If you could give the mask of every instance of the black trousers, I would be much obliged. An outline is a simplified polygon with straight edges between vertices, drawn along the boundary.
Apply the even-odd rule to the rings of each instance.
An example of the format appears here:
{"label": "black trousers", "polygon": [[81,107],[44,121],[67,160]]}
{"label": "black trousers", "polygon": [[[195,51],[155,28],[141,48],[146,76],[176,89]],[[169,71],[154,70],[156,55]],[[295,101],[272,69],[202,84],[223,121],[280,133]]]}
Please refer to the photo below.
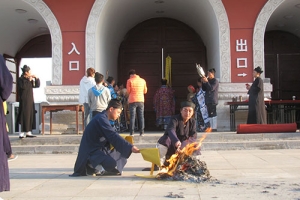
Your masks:
{"label": "black trousers", "polygon": [[214,104],[207,104],[208,117],[209,116],[211,118],[217,116],[216,107],[218,105]]}

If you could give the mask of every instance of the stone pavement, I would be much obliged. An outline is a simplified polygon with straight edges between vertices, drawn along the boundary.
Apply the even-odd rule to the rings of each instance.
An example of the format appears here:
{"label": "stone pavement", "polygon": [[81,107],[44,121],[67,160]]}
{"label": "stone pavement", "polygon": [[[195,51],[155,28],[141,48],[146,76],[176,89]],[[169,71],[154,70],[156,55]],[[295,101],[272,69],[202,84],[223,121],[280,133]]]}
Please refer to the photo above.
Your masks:
{"label": "stone pavement", "polygon": [[95,199],[112,200],[118,199],[135,200],[152,200],[169,199],[168,195],[172,192],[173,195],[181,195],[186,199],[206,200],[211,199],[234,200],[254,199],[279,200],[287,199],[292,200],[300,200],[300,149],[276,149],[274,150],[238,150],[214,151],[202,150],[201,160],[205,161],[214,180],[202,183],[193,183],[174,181],[166,181],[136,177],[135,174],[144,174],[148,176],[149,172],[140,170],[146,167],[150,167],[150,163],[143,160],[141,154],[133,154],[129,159],[122,176],[100,177],[86,176],[88,177],[68,177],[72,172],[74,163],[76,158],[76,154],[21,154],[16,160],[9,162],[11,182],[11,191],[0,193],[0,196],[5,200],[11,199],[18,200],[52,199],[59,200],[91,200]]}

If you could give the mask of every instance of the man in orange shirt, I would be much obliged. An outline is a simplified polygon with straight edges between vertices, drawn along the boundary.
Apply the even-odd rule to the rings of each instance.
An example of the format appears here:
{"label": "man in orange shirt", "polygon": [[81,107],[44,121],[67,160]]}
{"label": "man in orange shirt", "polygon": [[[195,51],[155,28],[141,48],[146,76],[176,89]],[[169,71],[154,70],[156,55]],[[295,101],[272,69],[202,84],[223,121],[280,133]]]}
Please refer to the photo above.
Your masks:
{"label": "man in orange shirt", "polygon": [[144,119],[144,96],[147,92],[147,90],[146,81],[138,75],[136,75],[136,73],[134,69],[130,69],[129,74],[130,78],[127,81],[126,88],[129,96],[128,100],[130,113],[130,128],[129,126],[130,135],[134,136],[134,131],[135,119],[136,111],[137,113],[140,136],[144,136],[144,128],[145,124]]}

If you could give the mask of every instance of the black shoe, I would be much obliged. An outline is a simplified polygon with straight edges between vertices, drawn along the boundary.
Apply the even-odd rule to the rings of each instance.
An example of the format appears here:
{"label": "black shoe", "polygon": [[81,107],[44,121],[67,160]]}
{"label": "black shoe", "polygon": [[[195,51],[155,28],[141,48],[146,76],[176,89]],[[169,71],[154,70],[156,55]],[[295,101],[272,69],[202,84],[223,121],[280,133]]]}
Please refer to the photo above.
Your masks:
{"label": "black shoe", "polygon": [[141,135],[143,138],[144,134],[145,133],[140,133],[140,137]]}
{"label": "black shoe", "polygon": [[19,139],[21,139],[25,138],[25,136],[19,136]]}
{"label": "black shoe", "polygon": [[117,176],[115,175],[119,176],[122,174],[116,169],[114,169],[110,171],[105,171],[98,175],[96,176]]}
{"label": "black shoe", "polygon": [[93,168],[88,165],[86,165],[86,174],[89,175],[93,175],[97,173],[96,169]]}
{"label": "black shoe", "polygon": [[28,137],[29,138],[33,138],[37,136],[34,135],[26,135],[26,139]]}
{"label": "black shoe", "polygon": [[130,133],[130,136],[134,137],[134,133]]}

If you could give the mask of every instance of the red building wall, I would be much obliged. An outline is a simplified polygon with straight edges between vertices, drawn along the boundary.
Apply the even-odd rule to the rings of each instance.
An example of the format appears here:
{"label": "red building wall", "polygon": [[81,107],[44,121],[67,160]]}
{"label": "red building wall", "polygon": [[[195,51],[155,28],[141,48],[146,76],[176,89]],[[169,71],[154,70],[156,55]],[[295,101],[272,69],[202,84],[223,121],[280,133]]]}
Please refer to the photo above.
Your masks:
{"label": "red building wall", "polygon": [[[55,0],[43,0],[53,12],[60,26],[62,32],[63,48],[63,63],[62,85],[77,85],[82,77],[85,73],[85,31],[88,17],[94,2],[94,0],[65,0],[61,1]],[[253,60],[253,51],[252,47],[253,31],[256,19],[261,9],[268,0],[222,0],[226,10],[229,19],[231,47],[231,82],[252,82]],[[236,40],[241,40],[239,39],[246,40],[247,44],[247,51],[243,52],[236,52]],[[237,58],[247,58],[247,68],[237,68]],[[79,61],[79,70],[69,71],[69,61]],[[76,48],[80,53],[79,55],[75,52],[68,54],[72,49],[72,43],[76,44]],[[237,74],[248,74],[244,77]]]}
{"label": "red building wall", "polygon": [[[253,65],[253,32],[256,20],[259,13],[267,1],[268,0],[254,0],[256,1],[250,0],[222,0],[228,16],[230,28],[231,52],[231,82],[252,82],[253,80],[252,74],[254,67],[258,67]],[[247,51],[236,51],[236,40],[241,40],[239,39],[246,40],[247,44]],[[238,68],[237,61],[238,58],[247,58],[247,68]],[[243,73],[248,75],[244,76],[237,76],[243,74]],[[241,62],[242,66],[245,63]]]}
{"label": "red building wall", "polygon": [[[62,76],[62,85],[78,85],[81,79],[85,74],[85,31],[88,17],[94,2],[94,0],[56,0],[44,0],[44,1],[52,11],[57,19],[62,32],[62,39],[63,43],[62,46],[63,52],[63,56],[62,69],[63,67]],[[79,70],[69,71],[69,61],[79,61]],[[80,54],[78,55],[74,50],[70,55],[68,54],[72,49],[73,47],[71,43],[75,44],[76,48]]]}

